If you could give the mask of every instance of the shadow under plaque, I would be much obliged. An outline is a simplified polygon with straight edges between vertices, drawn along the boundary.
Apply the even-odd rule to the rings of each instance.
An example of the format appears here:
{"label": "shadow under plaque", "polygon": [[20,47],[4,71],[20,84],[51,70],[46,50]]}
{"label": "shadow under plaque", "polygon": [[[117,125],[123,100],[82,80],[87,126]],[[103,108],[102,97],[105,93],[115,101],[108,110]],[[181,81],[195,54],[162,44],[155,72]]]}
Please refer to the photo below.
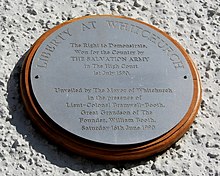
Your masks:
{"label": "shadow under plaque", "polygon": [[176,41],[166,34],[153,26],[131,18],[107,15],[89,16],[70,20],[49,30],[38,39],[30,50],[23,64],[21,75],[21,93],[25,107],[31,119],[48,138],[66,149],[79,154],[105,160],[131,160],[143,158],[165,150],[180,138],[188,129],[196,116],[201,100],[201,86],[197,71],[192,61],[185,51]]}

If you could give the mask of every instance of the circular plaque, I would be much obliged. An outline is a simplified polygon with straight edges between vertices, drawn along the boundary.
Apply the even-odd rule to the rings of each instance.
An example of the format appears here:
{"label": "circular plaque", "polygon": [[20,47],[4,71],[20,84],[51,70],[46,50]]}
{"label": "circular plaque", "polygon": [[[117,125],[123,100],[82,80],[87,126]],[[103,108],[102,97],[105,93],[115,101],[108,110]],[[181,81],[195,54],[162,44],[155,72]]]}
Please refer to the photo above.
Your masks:
{"label": "circular plaque", "polygon": [[28,114],[37,126],[52,140],[71,151],[95,158],[110,160],[128,160],[142,158],[164,150],[171,145],[185,133],[193,121],[198,110],[201,98],[201,88],[198,74],[193,63],[183,48],[174,40],[165,33],[150,25],[137,20],[124,17],[103,15],[104,16],[91,16],[74,19],[61,24],[48,31],[39,38],[30,50],[24,63],[21,78],[21,92]]}

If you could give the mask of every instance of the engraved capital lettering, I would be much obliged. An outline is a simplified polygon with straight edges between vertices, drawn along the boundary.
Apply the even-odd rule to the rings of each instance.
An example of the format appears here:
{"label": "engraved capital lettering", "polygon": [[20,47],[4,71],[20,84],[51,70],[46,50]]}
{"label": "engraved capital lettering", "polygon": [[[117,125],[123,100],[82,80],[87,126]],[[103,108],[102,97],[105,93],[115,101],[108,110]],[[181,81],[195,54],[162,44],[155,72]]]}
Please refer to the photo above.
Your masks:
{"label": "engraved capital lettering", "polygon": [[149,38],[150,32],[146,30],[143,30],[142,33],[142,37],[144,37]]}
{"label": "engraved capital lettering", "polygon": [[81,24],[82,30],[83,31],[92,29],[96,29],[96,25],[95,27],[96,21],[90,21],[85,24],[83,23]]}
{"label": "engraved capital lettering", "polygon": [[63,33],[69,36],[73,36],[72,35],[69,30],[69,28],[67,28],[67,29],[63,31]]}
{"label": "engraved capital lettering", "polygon": [[168,45],[169,44],[165,43],[165,41],[161,39],[158,43],[159,44],[157,44],[159,48],[162,48]]}
{"label": "engraved capital lettering", "polygon": [[[46,50],[50,52],[53,52],[55,50],[55,46],[53,46],[47,45],[45,49]],[[45,54],[48,55],[49,54],[50,56],[50,53]],[[44,53],[46,52],[41,52]]]}
{"label": "engraved capital lettering", "polygon": [[154,34],[153,33],[150,37],[150,41],[156,44],[157,36]]}
{"label": "engraved capital lettering", "polygon": [[48,60],[46,60],[41,58],[38,60],[43,62],[38,62],[37,67],[41,67],[46,68],[47,66]]}
{"label": "engraved capital lettering", "polygon": [[59,43],[62,43],[56,39],[53,39],[50,43],[55,46],[58,46]]}
{"label": "engraved capital lettering", "polygon": [[106,20],[107,23],[109,28],[118,28],[119,24],[118,26],[118,22],[114,21],[112,21]]}
{"label": "engraved capital lettering", "polygon": [[170,56],[170,60],[173,61],[174,66],[176,69],[179,68],[184,68],[183,62],[181,60],[177,54],[173,54]]}
{"label": "engraved capital lettering", "polygon": [[177,62],[173,62],[174,65],[176,69],[180,68],[184,68],[184,66],[181,60]]}
{"label": "engraved capital lettering", "polygon": [[128,23],[126,23],[120,22],[121,26],[120,24],[120,30],[124,30],[128,31],[129,30],[129,26]]}
{"label": "engraved capital lettering", "polygon": [[143,30],[141,27],[134,25],[131,24],[131,32],[137,34],[141,33],[139,32]]}

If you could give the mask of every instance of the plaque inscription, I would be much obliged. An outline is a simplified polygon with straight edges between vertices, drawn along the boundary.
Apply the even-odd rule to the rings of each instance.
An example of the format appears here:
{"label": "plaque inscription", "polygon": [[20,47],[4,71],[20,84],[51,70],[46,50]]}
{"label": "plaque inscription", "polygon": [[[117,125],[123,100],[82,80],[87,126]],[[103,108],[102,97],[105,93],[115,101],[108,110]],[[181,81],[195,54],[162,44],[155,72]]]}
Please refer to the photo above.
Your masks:
{"label": "plaque inscription", "polygon": [[39,44],[33,47],[34,53],[31,58],[31,62],[28,64],[31,90],[37,103],[45,115],[63,129],[74,135],[86,140],[103,144],[119,146],[124,145],[140,145],[149,141],[156,140],[176,128],[180,123],[184,124],[187,120],[186,116],[191,111],[195,111],[190,107],[197,105],[199,101],[200,94],[195,96],[199,88],[197,75],[190,60],[186,58],[186,54],[177,44],[161,31],[157,30],[153,27],[141,22],[123,17],[105,16],[93,16],[91,17],[73,20],[61,26],[42,36],[43,40],[38,41]]}

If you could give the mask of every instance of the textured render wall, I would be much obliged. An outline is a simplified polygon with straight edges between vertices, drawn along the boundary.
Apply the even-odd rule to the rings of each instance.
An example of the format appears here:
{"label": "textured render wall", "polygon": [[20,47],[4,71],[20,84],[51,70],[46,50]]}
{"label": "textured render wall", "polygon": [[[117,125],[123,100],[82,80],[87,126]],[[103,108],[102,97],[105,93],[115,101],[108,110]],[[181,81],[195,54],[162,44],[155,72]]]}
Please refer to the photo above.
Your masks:
{"label": "textured render wall", "polygon": [[[220,175],[220,41],[220,0],[178,0],[177,1],[165,0],[136,1],[130,0],[41,0],[36,1],[32,0],[0,0],[0,175],[89,175],[93,176],[116,175],[202,175]],[[83,16],[89,14],[109,14],[122,15],[138,19],[151,24],[170,34],[175,39],[185,48],[195,63],[200,73],[203,89],[203,98],[201,107],[195,121],[189,131],[174,145],[170,149],[159,155],[138,161],[121,163],[117,162],[111,163],[87,159],[77,155],[68,153],[59,149],[38,132],[25,114],[19,93],[19,75],[22,58],[25,53],[40,35],[57,24],[72,18]]]}

